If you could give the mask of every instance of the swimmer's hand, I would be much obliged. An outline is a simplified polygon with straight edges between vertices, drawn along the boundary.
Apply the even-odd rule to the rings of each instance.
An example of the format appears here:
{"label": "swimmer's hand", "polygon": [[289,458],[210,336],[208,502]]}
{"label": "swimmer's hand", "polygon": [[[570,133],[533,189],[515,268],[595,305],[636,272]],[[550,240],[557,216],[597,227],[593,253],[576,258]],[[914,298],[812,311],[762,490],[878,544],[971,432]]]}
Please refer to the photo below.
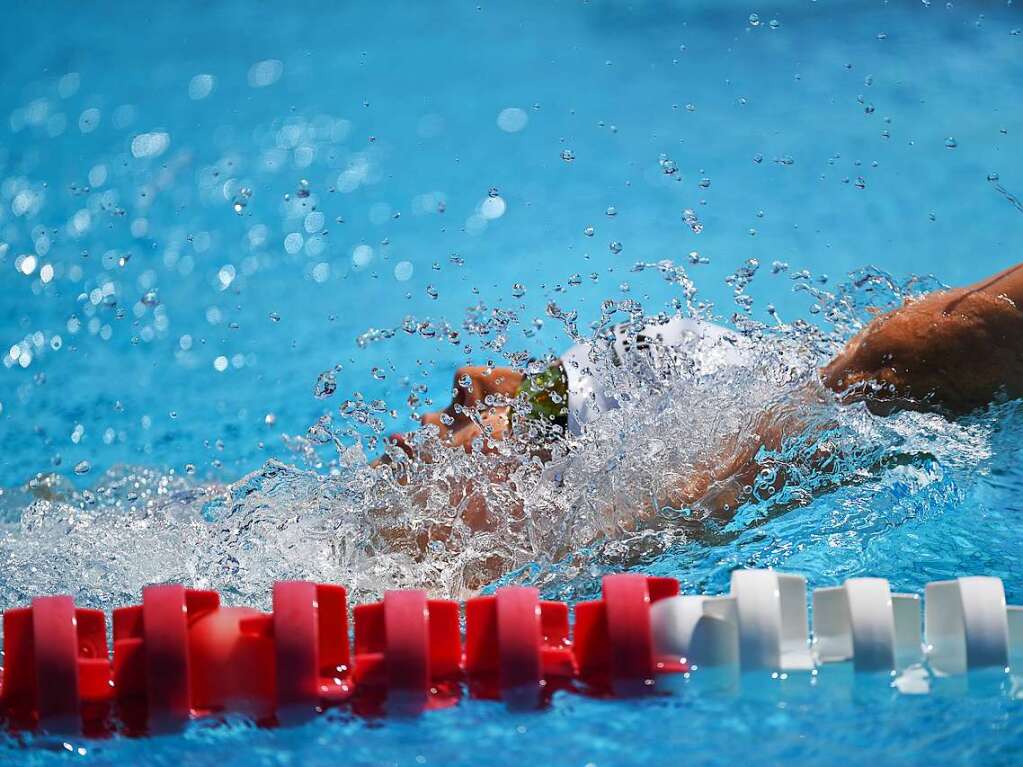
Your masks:
{"label": "swimmer's hand", "polygon": [[823,383],[849,401],[864,401],[874,413],[887,414],[900,409],[932,410],[952,415],[968,413],[1002,397],[1009,399],[1023,397],[1023,263],[974,286],[926,295],[906,302],[902,307],[873,319],[822,372]]}
{"label": "swimmer's hand", "polygon": [[[464,366],[456,370],[452,388],[452,399],[449,405],[442,410],[425,414],[421,418],[422,425],[435,427],[442,442],[449,447],[460,447],[467,452],[472,452],[474,448],[487,451],[493,448],[493,444],[505,437],[509,429],[509,406],[505,403],[513,399],[517,390],[523,379],[523,374],[515,369],[506,367]],[[393,441],[400,446],[406,446],[404,438],[396,434]]]}

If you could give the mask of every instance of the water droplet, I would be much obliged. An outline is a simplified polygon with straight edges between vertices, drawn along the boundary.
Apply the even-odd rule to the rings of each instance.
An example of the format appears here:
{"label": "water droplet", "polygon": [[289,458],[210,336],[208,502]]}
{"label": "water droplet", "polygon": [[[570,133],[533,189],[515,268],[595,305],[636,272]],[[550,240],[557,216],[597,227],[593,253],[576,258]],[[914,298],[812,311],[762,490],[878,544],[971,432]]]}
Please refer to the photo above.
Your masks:
{"label": "water droplet", "polygon": [[564,149],[561,153],[561,157],[564,161],[569,162],[573,161],[575,158],[574,152],[569,149]]}
{"label": "water droplet", "polygon": [[615,241],[611,241],[609,244],[609,249],[612,254],[618,254],[622,251],[623,247],[621,242]]}
{"label": "water droplet", "polygon": [[426,294],[432,299],[436,300],[439,295],[437,288],[432,285],[428,285],[425,290]]}
{"label": "water droplet", "polygon": [[780,22],[776,19],[771,19],[768,25],[771,29],[778,29],[780,26]]}
{"label": "water droplet", "polygon": [[91,464],[86,460],[82,460],[75,465],[73,470],[75,474],[79,475],[83,475],[87,473],[91,470]]}
{"label": "water droplet", "polygon": [[946,148],[951,149],[955,149],[958,145],[957,141],[954,137],[949,136],[945,140],[944,144]]}
{"label": "water droplet", "polygon": [[325,399],[335,393],[337,388],[335,370],[328,370],[323,372],[319,375],[314,388],[314,396],[318,399]]}
{"label": "water droplet", "polygon": [[585,236],[590,237],[594,236],[595,230],[593,226],[588,226],[584,228],[583,232]]}
{"label": "water droplet", "polygon": [[242,215],[252,194],[252,189],[243,186],[235,197],[232,206],[236,214]]}
{"label": "water droplet", "polygon": [[512,293],[514,297],[519,298],[523,297],[526,292],[526,287],[521,283],[515,282],[512,287]]}
{"label": "water droplet", "polygon": [[131,258],[131,253],[125,253],[120,256],[118,260],[118,264],[121,268],[125,267]]}
{"label": "water droplet", "polygon": [[753,156],[753,161],[758,164],[762,163],[764,158],[762,154],[758,153]]}
{"label": "water droplet", "polygon": [[280,321],[281,317],[279,313],[275,312],[270,312],[268,316],[270,320],[276,323]]}
{"label": "water droplet", "polygon": [[608,206],[605,212],[607,216],[612,217],[617,216],[617,210],[615,206]]}
{"label": "water droplet", "polygon": [[264,418],[264,422],[266,426],[271,426],[275,425],[276,421],[276,415],[272,412],[266,414]]}
{"label": "water droplet", "polygon": [[489,198],[496,198],[500,196],[498,188],[495,186],[489,188],[488,193]]}
{"label": "water droplet", "polygon": [[383,380],[387,377],[385,371],[378,367],[373,367],[371,371],[372,377],[377,380]]}
{"label": "water droplet", "polygon": [[711,180],[705,177],[701,178],[698,184],[701,188],[709,188],[711,184]]}
{"label": "water droplet", "polygon": [[151,306],[156,306],[159,302],[158,293],[156,289],[151,289],[144,294],[141,300],[144,305]]}
{"label": "water droplet", "polygon": [[310,195],[310,189],[308,180],[305,179],[301,179],[296,190],[296,196],[300,198],[308,198]]}
{"label": "water droplet", "polygon": [[695,234],[700,234],[703,230],[703,226],[694,210],[690,209],[685,209],[682,214],[683,221],[691,230]]}
{"label": "water droplet", "polygon": [[992,172],[987,175],[987,181],[995,182],[999,180],[999,174],[996,172]]}
{"label": "water droplet", "polygon": [[757,27],[760,23],[760,19],[758,13],[751,13],[748,18],[749,25],[752,27]]}

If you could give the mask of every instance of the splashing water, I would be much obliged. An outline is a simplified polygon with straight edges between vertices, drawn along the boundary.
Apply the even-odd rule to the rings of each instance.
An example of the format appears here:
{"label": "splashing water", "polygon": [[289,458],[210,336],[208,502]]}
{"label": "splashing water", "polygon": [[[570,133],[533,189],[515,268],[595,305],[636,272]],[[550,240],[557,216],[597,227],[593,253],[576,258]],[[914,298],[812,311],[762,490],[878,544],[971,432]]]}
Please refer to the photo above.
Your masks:
{"label": "splashing water", "polygon": [[[75,490],[54,476],[41,476],[6,501],[6,528],[0,541],[0,600],[19,604],[34,594],[68,592],[84,604],[106,607],[132,602],[148,582],[177,581],[222,591],[228,601],[267,606],[272,581],[296,577],[346,583],[357,601],[393,587],[426,587],[440,594],[464,596],[503,579],[538,584],[548,593],[571,599],[594,592],[597,576],[609,569],[636,566],[671,573],[700,588],[721,588],[734,566],[788,566],[813,560],[818,578],[835,579],[866,572],[900,578],[880,568],[877,552],[906,534],[918,517],[940,515],[950,499],[963,499],[977,483],[977,467],[990,463],[1001,431],[1016,429],[1015,405],[957,422],[917,412],[882,419],[857,406],[840,406],[816,383],[816,370],[877,308],[885,309],[938,283],[914,278],[900,285],[878,270],[865,269],[829,293],[804,273],[785,276],[810,299],[821,326],[802,321],[766,326],[748,318],[749,286],[757,270],[746,267],[728,279],[736,294],[734,362],[706,365],[716,350],[705,344],[658,361],[610,365],[606,330],[623,319],[639,329],[649,317],[636,300],[605,301],[593,332],[595,355],[621,408],[606,414],[579,437],[516,417],[514,435],[487,452],[448,449],[432,428],[408,436],[411,454],[388,446],[389,467],[371,464],[389,404],[354,397],[291,441],[296,465],[275,460],[231,485],[195,483],[190,477],[133,467],[112,468],[87,490]],[[681,291],[674,304],[703,319],[712,317],[684,269],[667,261],[635,267],[657,269]],[[726,478],[692,490],[706,467],[746,461],[755,453],[762,472],[747,486]],[[476,309],[462,323],[467,336],[502,335],[520,321],[513,314]],[[787,425],[790,436],[772,450],[759,443],[766,420]],[[569,342],[581,338],[573,312],[550,306],[548,313],[564,323]],[[427,334],[411,319],[406,327],[425,340],[457,333],[450,324]],[[522,363],[522,355],[506,348],[504,357]],[[322,446],[332,446],[333,457],[323,460]],[[396,336],[383,333],[375,341],[389,343]],[[315,390],[326,391],[322,374]]]}

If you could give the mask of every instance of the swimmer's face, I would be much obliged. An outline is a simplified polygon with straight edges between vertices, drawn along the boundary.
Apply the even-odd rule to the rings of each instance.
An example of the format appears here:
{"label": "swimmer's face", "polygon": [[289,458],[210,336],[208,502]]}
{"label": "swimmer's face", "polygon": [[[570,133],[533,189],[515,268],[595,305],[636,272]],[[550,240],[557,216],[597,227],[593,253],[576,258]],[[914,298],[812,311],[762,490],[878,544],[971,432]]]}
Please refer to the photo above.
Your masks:
{"label": "swimmer's face", "polygon": [[[501,403],[512,400],[523,379],[523,374],[513,368],[503,367],[465,366],[456,370],[452,390],[452,401],[445,409],[423,415],[421,419],[422,425],[437,427],[441,440],[452,447],[461,447],[467,452],[472,452],[474,443],[486,450],[490,448],[491,444],[504,438],[509,430],[509,406]],[[404,444],[401,436],[394,438],[398,445]]]}

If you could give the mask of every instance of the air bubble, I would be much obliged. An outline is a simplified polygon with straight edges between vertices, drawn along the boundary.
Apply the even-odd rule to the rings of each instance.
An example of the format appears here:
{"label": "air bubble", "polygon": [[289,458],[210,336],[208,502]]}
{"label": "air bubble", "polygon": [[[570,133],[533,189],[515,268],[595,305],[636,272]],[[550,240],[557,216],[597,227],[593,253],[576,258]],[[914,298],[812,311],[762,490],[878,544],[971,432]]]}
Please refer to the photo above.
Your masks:
{"label": "air bubble", "polygon": [[575,155],[573,151],[569,149],[563,149],[560,155],[562,160],[566,162],[571,162],[575,159]]}

